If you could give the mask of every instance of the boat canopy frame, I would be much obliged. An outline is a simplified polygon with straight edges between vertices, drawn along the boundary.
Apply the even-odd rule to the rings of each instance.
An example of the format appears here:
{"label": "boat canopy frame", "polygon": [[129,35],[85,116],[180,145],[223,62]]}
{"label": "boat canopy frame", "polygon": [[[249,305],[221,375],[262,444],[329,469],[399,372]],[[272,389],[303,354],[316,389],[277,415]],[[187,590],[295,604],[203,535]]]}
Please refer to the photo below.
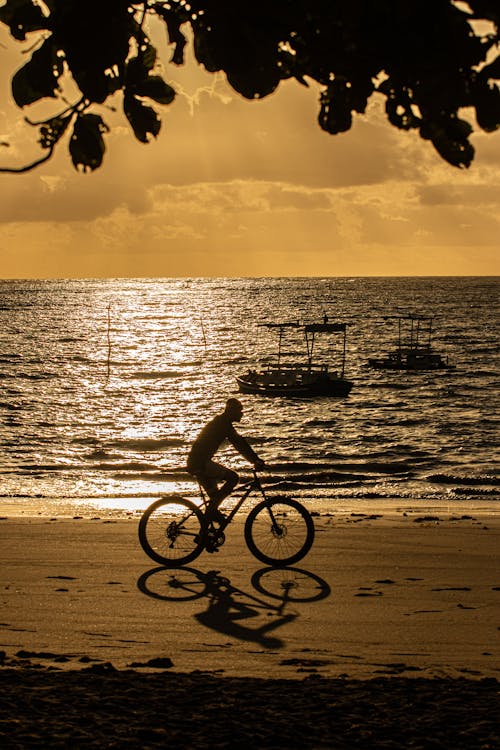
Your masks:
{"label": "boat canopy frame", "polygon": [[[409,313],[405,315],[397,316],[398,324],[398,349],[401,351],[407,350],[416,352],[421,351],[431,352],[431,347],[432,333],[434,317],[425,315]],[[404,325],[409,323],[409,340],[404,340],[405,332],[408,336],[407,328]],[[422,336],[426,336],[427,339],[425,343],[421,343]]]}
{"label": "boat canopy frame", "polygon": [[342,350],[340,372],[340,376],[344,378],[346,355],[346,346],[347,326],[346,322],[328,323],[329,322],[305,324],[298,322],[263,323],[258,325],[270,329],[278,329],[278,345],[277,364],[278,370],[281,366],[282,350],[282,342],[286,329],[303,329],[306,346],[308,368],[312,370],[313,364],[313,354],[316,334],[321,333],[331,334],[334,333],[343,333]]}

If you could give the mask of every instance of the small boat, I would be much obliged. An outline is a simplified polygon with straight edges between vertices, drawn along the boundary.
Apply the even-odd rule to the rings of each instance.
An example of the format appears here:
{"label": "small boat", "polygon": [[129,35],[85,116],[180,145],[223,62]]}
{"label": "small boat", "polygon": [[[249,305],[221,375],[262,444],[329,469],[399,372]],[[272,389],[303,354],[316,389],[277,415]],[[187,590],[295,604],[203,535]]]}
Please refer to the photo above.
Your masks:
{"label": "small boat", "polygon": [[[326,315],[322,323],[302,324],[298,322],[266,323],[260,325],[278,331],[278,343],[277,362],[269,365],[258,371],[251,369],[236,378],[240,392],[268,396],[309,397],[330,396],[347,396],[354,385],[344,377],[346,350],[346,323],[329,323]],[[343,337],[341,361],[339,371],[330,371],[327,363],[313,363],[313,353],[316,334],[339,334]],[[304,334],[306,350],[306,356],[303,362],[289,364],[282,361],[285,356],[296,356],[296,352],[289,353],[283,352],[282,346],[285,333],[291,331]]]}
{"label": "small boat", "polygon": [[433,349],[431,343],[433,318],[428,316],[409,314],[410,315],[397,317],[398,323],[398,340],[396,348],[384,356],[369,358],[367,366],[376,369],[381,369],[415,371],[421,371],[449,369],[455,369],[455,365],[449,364],[447,359]]}

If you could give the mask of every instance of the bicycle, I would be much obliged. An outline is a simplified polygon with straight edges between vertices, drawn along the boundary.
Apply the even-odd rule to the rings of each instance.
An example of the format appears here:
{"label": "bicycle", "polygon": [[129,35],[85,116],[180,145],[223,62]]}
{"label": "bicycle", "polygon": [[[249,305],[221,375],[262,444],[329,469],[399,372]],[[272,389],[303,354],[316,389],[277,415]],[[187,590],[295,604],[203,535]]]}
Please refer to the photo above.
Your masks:
{"label": "bicycle", "polygon": [[216,552],[225,542],[225,531],[243,504],[253,491],[258,491],[263,498],[250,511],[245,521],[244,536],[248,549],[259,560],[271,566],[289,566],[300,560],[309,552],[314,540],[314,524],[310,513],[301,503],[291,498],[268,498],[255,469],[253,469],[253,478],[239,487],[240,498],[223,522],[216,522],[207,516],[208,500],[200,484],[201,506],[190,500],[178,495],[163,496],[149,506],[140,519],[138,531],[140,543],[145,553],[156,562],[169,567],[183,565],[196,559],[203,551]]}

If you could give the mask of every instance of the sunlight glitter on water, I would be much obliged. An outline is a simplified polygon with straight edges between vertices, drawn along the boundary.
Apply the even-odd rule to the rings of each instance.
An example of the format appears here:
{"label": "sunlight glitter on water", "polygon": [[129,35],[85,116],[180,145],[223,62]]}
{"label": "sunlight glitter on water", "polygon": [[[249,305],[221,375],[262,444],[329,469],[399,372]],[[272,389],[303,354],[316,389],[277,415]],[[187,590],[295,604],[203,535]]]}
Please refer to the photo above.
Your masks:
{"label": "sunlight glitter on water", "polygon": [[[453,499],[483,497],[498,501],[498,481],[494,459],[498,441],[498,420],[495,404],[499,401],[498,279],[192,279],[20,282],[0,283],[0,472],[2,495],[62,497],[101,497],[103,504],[120,496],[133,503],[176,487],[184,468],[189,445],[206,420],[221,410],[227,397],[238,393],[235,376],[263,358],[275,357],[275,343],[258,325],[265,320],[316,319],[324,313],[348,320],[347,371],[355,386],[347,399],[289,400],[241,396],[245,410],[240,428],[270,467],[269,481],[295,484],[300,495],[309,481],[311,498],[327,498],[328,485],[336,496],[357,502],[370,495]],[[435,346],[457,364],[457,371],[414,375],[369,370],[363,366],[368,356],[380,354],[393,344],[394,328],[381,318],[386,314],[408,309],[436,314]],[[222,454],[223,462],[241,471],[247,464],[230,450]],[[108,350],[108,305],[110,318]]]}

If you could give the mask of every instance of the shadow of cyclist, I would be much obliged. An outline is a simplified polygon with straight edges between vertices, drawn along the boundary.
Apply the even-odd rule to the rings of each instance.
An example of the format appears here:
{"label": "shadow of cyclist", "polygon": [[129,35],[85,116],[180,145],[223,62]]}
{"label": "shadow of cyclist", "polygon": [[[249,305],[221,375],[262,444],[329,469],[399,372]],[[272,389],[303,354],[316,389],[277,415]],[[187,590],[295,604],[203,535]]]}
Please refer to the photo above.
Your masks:
{"label": "shadow of cyclist", "polygon": [[[210,571],[207,575],[207,591],[205,595],[209,601],[207,609],[195,615],[195,619],[206,627],[234,638],[257,643],[264,648],[271,649],[281,649],[284,645],[283,641],[269,633],[296,619],[298,614],[294,613],[286,614],[278,613],[273,605],[265,602],[261,605],[255,597],[251,597],[251,604],[237,598],[242,593],[240,589],[232,587],[228,579],[222,578],[214,571]],[[255,618],[262,614],[262,609],[266,610],[269,616],[272,611],[276,611],[276,618],[268,617],[263,624],[251,628],[241,622],[251,618]]]}
{"label": "shadow of cyclist", "polygon": [[[278,649],[283,647],[283,641],[269,634],[299,617],[297,612],[284,614],[284,610],[292,603],[301,603],[326,598],[330,593],[330,586],[318,576],[303,569],[291,568],[264,568],[253,574],[252,581],[253,587],[260,596],[233,586],[228,578],[213,570],[205,572],[186,567],[176,569],[159,567],[143,573],[136,584],[141,592],[153,598],[174,602],[191,601],[200,598],[208,599],[207,609],[194,615],[195,619],[206,627],[234,638],[257,643],[267,649]],[[267,621],[257,623],[254,619],[265,615]],[[252,628],[244,622],[253,619],[255,624]]]}

